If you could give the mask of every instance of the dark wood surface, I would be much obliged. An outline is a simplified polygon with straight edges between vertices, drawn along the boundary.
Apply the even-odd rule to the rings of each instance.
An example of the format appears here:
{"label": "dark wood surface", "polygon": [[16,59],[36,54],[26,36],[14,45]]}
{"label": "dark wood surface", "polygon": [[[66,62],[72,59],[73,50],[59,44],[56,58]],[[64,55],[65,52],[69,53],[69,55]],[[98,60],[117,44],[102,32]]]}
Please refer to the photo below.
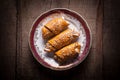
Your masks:
{"label": "dark wood surface", "polygon": [[[5,0],[7,1],[2,0],[1,2],[0,0],[0,33],[1,31],[0,37],[1,35],[0,42],[0,76],[1,80],[61,80],[111,80],[119,78],[120,68],[119,70],[120,64],[120,47],[119,43],[120,37],[119,38],[120,31],[119,33],[120,25],[120,13],[119,9],[120,1],[118,0],[65,0]],[[92,47],[89,54],[85,60],[79,65],[76,67],[69,70],[63,71],[54,71],[46,68],[39,64],[34,58],[29,48],[28,41],[28,35],[32,24],[35,19],[43,12],[54,8],[68,8],[78,12],[79,13],[85,18],[89,25],[92,33]]]}

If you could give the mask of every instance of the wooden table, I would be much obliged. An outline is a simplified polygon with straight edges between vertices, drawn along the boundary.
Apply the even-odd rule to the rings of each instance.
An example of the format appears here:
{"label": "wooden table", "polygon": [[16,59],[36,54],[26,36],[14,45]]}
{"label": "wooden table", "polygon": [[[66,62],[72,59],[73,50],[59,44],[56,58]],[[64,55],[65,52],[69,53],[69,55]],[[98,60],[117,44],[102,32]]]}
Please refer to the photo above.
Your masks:
{"label": "wooden table", "polygon": [[[0,0],[0,33],[1,31],[0,37],[1,35],[0,42],[0,71],[1,75],[0,76],[1,80],[59,80],[91,80],[111,80],[119,78],[120,69],[120,47],[119,43],[120,39],[119,35],[120,23],[120,13],[119,8],[120,2],[116,0],[63,0],[5,0],[7,1],[2,0],[1,2]],[[89,25],[92,32],[92,47],[88,56],[80,65],[72,69],[65,71],[53,71],[44,67],[37,62],[32,55],[32,54],[29,48],[28,41],[28,35],[32,24],[35,19],[42,13],[53,8],[66,8],[71,9],[78,12],[79,13],[85,18]]]}

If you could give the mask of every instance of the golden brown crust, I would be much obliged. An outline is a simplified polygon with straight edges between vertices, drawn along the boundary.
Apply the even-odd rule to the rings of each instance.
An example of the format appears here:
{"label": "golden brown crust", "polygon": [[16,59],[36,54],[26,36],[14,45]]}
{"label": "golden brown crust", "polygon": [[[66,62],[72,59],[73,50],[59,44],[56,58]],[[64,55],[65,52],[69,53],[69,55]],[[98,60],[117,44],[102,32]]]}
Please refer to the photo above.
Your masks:
{"label": "golden brown crust", "polygon": [[44,39],[48,39],[54,36],[54,34],[45,27],[42,27],[42,36]]}
{"label": "golden brown crust", "polygon": [[[51,44],[56,50],[60,49],[65,46],[68,45],[74,41],[79,37],[79,33],[71,29],[68,29],[64,31],[58,35],[48,41],[47,43]],[[52,51],[52,50],[51,49],[51,51]]]}
{"label": "golden brown crust", "polygon": [[76,56],[77,57],[80,52],[80,48],[81,48],[80,44],[78,42],[74,42],[76,43],[73,43],[63,48],[56,52],[55,51],[55,56],[54,57],[59,63],[63,63],[69,60],[73,60]]}
{"label": "golden brown crust", "polygon": [[68,28],[67,25],[68,27],[68,22],[62,18],[56,18],[50,21],[46,24],[45,25],[48,29],[56,35],[60,33],[62,31]]}

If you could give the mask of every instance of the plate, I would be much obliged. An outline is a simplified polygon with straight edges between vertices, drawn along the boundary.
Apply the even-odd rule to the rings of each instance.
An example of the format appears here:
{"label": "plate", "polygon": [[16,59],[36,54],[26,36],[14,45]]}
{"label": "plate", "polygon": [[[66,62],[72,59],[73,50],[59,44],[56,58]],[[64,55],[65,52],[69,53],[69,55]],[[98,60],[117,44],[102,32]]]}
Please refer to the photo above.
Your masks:
{"label": "plate", "polygon": [[[45,12],[42,14],[34,21],[29,34],[29,42],[30,48],[32,52],[33,55],[38,62],[44,66],[53,70],[66,70],[74,67],[81,63],[86,57],[87,56],[91,46],[92,41],[91,32],[89,27],[86,21],[81,15],[76,12],[75,11],[64,8],[56,8]],[[69,26],[67,27],[74,29],[80,33],[80,35],[77,41],[81,44],[81,50],[79,56],[72,62],[68,64],[64,65],[58,65],[60,64],[56,62],[53,58],[53,54],[49,54],[44,51],[46,41],[42,38],[42,34],[41,29],[46,23],[52,19],[57,18],[59,17],[62,17],[69,22]]]}

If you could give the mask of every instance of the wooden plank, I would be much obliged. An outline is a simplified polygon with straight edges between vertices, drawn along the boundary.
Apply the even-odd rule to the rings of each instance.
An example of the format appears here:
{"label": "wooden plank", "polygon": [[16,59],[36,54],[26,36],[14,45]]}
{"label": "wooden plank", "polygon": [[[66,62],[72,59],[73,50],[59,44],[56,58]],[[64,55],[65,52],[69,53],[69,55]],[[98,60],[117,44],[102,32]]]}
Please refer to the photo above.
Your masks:
{"label": "wooden plank", "polygon": [[0,74],[1,80],[15,80],[15,61],[16,57],[15,59],[16,55],[16,11],[15,0],[9,0],[7,1],[0,1],[0,29],[1,27],[0,32],[1,32],[0,37],[1,35],[0,42],[0,51],[1,49],[0,56]]}
{"label": "wooden plank", "polygon": [[119,12],[118,7],[120,7],[120,1],[116,0],[105,0],[104,3],[104,17],[105,15],[104,19],[103,34],[104,34],[103,37],[103,51],[104,55],[103,60],[103,76],[105,80],[107,80],[120,79],[119,75],[120,69],[119,70],[120,66],[120,53],[119,55],[120,51],[120,44],[119,46],[120,36],[119,38],[120,30],[119,32],[120,28],[120,19],[119,21],[120,17],[120,10]]}
{"label": "wooden plank", "polygon": [[120,11],[118,11],[118,6],[119,8],[120,1],[114,0],[115,1],[109,0],[107,0],[103,3],[107,5],[104,5],[104,17],[105,15],[104,21],[103,34],[104,32],[103,39],[103,44],[106,44],[103,47],[104,58],[103,67],[104,75],[103,73],[105,80],[120,79],[119,76],[119,71],[120,71],[119,69],[120,65],[119,60],[120,62],[120,54],[119,56],[120,49],[119,42],[120,38],[119,36],[120,32],[119,31],[120,27],[119,29],[120,24],[119,21],[120,17],[119,15]]}

